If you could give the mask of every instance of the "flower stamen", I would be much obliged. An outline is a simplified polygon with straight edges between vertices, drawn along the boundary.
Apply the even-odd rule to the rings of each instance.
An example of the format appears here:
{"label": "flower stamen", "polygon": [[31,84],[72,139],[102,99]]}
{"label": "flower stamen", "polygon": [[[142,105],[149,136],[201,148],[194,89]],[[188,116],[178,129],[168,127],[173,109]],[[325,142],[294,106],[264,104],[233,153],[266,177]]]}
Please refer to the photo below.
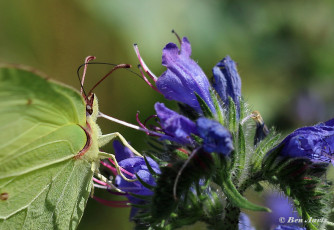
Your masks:
{"label": "flower stamen", "polygon": [[182,45],[182,41],[178,34],[176,33],[174,29],[173,28],[172,32],[176,37],[178,41],[180,44],[181,45]]}
{"label": "flower stamen", "polygon": [[130,207],[129,202],[127,200],[123,201],[113,201],[105,200],[101,198],[94,196],[93,199],[94,199],[100,203],[106,205],[106,206],[115,207]]}
{"label": "flower stamen", "polygon": [[139,63],[138,68],[144,81],[154,90],[159,93],[161,93],[156,87],[151,84],[144,74],[143,70],[141,65]]}
{"label": "flower stamen", "polygon": [[136,54],[143,69],[154,82],[156,82],[158,78],[153,74],[147,66],[144,61],[141,57],[138,47],[137,43],[136,45],[135,43],[133,46]]}

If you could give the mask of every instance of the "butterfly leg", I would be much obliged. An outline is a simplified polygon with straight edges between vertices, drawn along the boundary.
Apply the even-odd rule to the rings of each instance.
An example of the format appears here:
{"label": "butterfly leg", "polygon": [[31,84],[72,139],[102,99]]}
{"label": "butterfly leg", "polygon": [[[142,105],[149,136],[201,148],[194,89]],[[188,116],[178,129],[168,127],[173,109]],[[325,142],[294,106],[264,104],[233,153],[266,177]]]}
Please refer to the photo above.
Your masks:
{"label": "butterfly leg", "polygon": [[[105,183],[109,186],[114,190],[118,192],[124,193],[123,191],[118,188],[114,185],[113,185],[111,181],[106,178],[106,177],[101,174],[100,173],[97,168],[97,165],[94,161],[91,168],[91,169],[94,173],[95,177],[96,177],[100,180]],[[93,196],[94,192],[94,186],[92,186],[91,196]]]}
{"label": "butterfly leg", "polygon": [[118,164],[118,163],[114,155],[112,154],[107,153],[103,152],[99,152],[99,155],[101,159],[106,158],[111,158],[113,161],[118,174],[125,180],[129,182],[133,182],[137,180],[138,179],[129,179],[124,175],[120,169],[122,169]]}
{"label": "butterfly leg", "polygon": [[112,133],[100,136],[98,140],[99,144],[99,148],[100,147],[108,143],[112,140],[116,138],[120,138],[119,139],[124,145],[125,146],[129,148],[135,155],[142,157],[142,155],[132,147],[120,133],[116,132],[114,133]]}

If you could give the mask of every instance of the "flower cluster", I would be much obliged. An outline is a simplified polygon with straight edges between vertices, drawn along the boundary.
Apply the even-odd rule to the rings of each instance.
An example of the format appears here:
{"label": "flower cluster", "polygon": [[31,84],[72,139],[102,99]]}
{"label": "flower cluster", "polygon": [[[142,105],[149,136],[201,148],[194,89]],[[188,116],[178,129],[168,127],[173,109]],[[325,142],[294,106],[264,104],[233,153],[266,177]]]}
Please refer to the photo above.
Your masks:
{"label": "flower cluster", "polygon": [[[168,69],[158,78],[154,78],[157,90],[164,95],[167,100],[173,100],[188,106],[190,113],[194,114],[196,119],[182,115],[168,108],[162,103],[155,103],[155,109],[160,122],[161,130],[164,134],[161,140],[166,139],[184,145],[196,145],[193,135],[199,136],[204,141],[200,144],[207,153],[215,152],[227,155],[234,149],[231,134],[224,126],[220,116],[224,113],[224,108],[229,107],[229,98],[232,98],[237,108],[238,115],[240,111],[241,87],[241,81],[237,71],[235,62],[228,56],[219,62],[213,69],[213,73],[215,81],[212,86],[203,71],[195,61],[190,57],[191,53],[191,47],[188,39],[184,37],[181,42],[181,49],[178,48],[176,44],[172,43],[167,44],[163,50],[162,63]],[[217,99],[216,91],[220,97]],[[222,103],[217,102],[222,100]]]}
{"label": "flower cluster", "polygon": [[[262,182],[268,182],[288,197],[294,204],[299,216],[304,219],[328,216],[328,191],[330,184],[323,176],[326,171],[328,163],[332,161],[334,145],[334,119],[314,126],[298,129],[280,142],[278,134],[272,129],[268,129],[259,113],[250,111],[241,94],[241,82],[236,63],[227,55],[212,68],[213,77],[210,81],[200,67],[191,57],[191,44],[185,36],[180,42],[180,50],[175,43],[168,43],[163,49],[162,64],[168,69],[157,78],[147,67],[135,44],[135,50],[141,64],[140,69],[143,79],[155,90],[160,93],[167,99],[177,102],[178,110],[167,108],[162,102],[157,102],[154,107],[158,121],[149,128],[138,119],[139,124],[149,135],[158,136],[158,140],[151,139],[155,148],[147,153],[148,157],[134,156],[129,149],[122,146],[118,142],[114,143],[118,165],[113,162],[127,178],[118,174],[112,166],[115,177],[114,184],[120,191],[125,193],[132,206],[131,219],[135,221],[138,228],[148,226],[161,229],[171,229],[200,221],[206,222],[211,229],[253,229],[249,219],[241,210],[262,211],[270,211],[270,209],[252,203],[242,195],[247,188],[256,187],[259,192],[263,191]],[[276,229],[313,229],[321,226],[318,224],[309,223],[302,226],[279,225],[276,224]],[[146,78],[145,73],[153,80],[153,84]],[[111,165],[102,162],[107,168]],[[278,212],[273,206],[272,211]]]}

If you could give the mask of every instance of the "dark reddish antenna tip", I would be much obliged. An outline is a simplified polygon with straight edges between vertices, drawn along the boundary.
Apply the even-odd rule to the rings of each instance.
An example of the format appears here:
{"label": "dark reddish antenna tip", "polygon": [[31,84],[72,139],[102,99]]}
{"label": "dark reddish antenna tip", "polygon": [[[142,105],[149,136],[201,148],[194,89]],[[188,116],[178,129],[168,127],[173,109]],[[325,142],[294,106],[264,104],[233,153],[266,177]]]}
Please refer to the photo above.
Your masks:
{"label": "dark reddish antenna tip", "polygon": [[133,67],[129,64],[121,64],[114,66],[112,70],[110,71],[102,78],[94,85],[90,91],[89,90],[88,96],[90,96],[95,88],[104,80],[111,74],[116,70],[119,69],[123,68],[124,69],[130,68]]}
{"label": "dark reddish antenna tip", "polygon": [[174,29],[173,28],[172,33],[176,35],[174,36],[176,36],[178,41],[179,41],[180,45],[182,44],[182,41],[178,34],[176,33]]}

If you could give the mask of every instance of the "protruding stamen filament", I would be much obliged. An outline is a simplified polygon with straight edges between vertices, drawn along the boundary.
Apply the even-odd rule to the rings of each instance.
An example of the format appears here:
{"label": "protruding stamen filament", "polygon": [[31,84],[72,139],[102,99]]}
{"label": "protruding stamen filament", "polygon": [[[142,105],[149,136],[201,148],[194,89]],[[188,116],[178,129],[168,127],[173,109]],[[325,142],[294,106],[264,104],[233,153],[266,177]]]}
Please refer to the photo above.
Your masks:
{"label": "protruding stamen filament", "polygon": [[89,62],[97,58],[94,56],[88,56],[87,58],[86,56],[85,62],[84,69],[81,82],[81,87],[80,92],[82,96],[83,91],[83,87],[85,79],[87,68],[88,62]]}
{"label": "protruding stamen filament", "polygon": [[[129,179],[123,174],[121,169],[122,169],[118,164],[118,163],[114,155],[112,154],[107,153],[103,152],[101,152],[100,150],[99,155],[101,159],[106,158],[111,158],[112,160],[111,162],[114,164],[117,171],[118,176],[119,175],[125,180],[129,182],[133,182],[137,180],[138,179]],[[134,175],[126,171],[126,173],[132,175],[133,178]]]}
{"label": "protruding stamen filament", "polygon": [[113,167],[106,163],[102,161],[100,161],[101,164],[106,167],[110,170],[111,170],[111,172],[115,175],[117,175],[117,170]]}
{"label": "protruding stamen filament", "polygon": [[[153,135],[149,133],[150,130],[146,127],[146,123],[151,119],[157,117],[157,115],[153,115],[149,116],[146,120],[145,118],[144,124],[140,121],[139,116],[139,112],[137,112],[136,115],[136,119],[138,123],[143,129],[147,130],[146,134],[148,135],[155,136],[157,135]],[[157,127],[153,127],[153,129],[157,131],[158,128]],[[151,126],[150,128],[152,128]]]}
{"label": "protruding stamen filament", "polygon": [[177,186],[179,179],[182,173],[185,168],[189,163],[191,159],[195,156],[198,151],[198,148],[196,149],[192,152],[188,158],[184,163],[178,173],[174,182],[173,191],[173,195],[175,200],[177,200],[177,193],[176,195]]}
{"label": "protruding stamen filament", "polygon": [[151,84],[144,74],[142,70],[142,69],[141,65],[138,65],[138,69],[140,70],[141,75],[143,79],[150,87],[156,91],[156,92],[161,93],[156,87]]}
{"label": "protruding stamen filament", "polygon": [[156,82],[158,78],[151,72],[147,66],[144,61],[141,57],[137,44],[132,45],[134,46],[134,49],[137,56],[141,65],[143,68],[144,72],[146,72],[153,81]]}
{"label": "protruding stamen filament", "polygon": [[[137,111],[136,115],[136,119],[138,123],[143,129],[147,130],[147,127],[141,122],[139,118],[139,113],[141,112]],[[147,136],[148,135],[150,134],[146,132]]]}
{"label": "protruding stamen filament", "polygon": [[[94,183],[93,182],[93,186],[94,188],[98,188],[106,190],[110,187],[102,185]],[[93,195],[94,195],[94,194],[93,193]]]}
{"label": "protruding stamen filament", "polygon": [[106,205],[106,206],[115,207],[130,207],[129,204],[129,202],[127,200],[123,201],[111,201],[105,200],[101,198],[94,196],[93,199],[94,199],[100,203]]}
{"label": "protruding stamen filament", "polygon": [[93,181],[101,185],[105,186],[109,185],[108,184],[93,177]]}
{"label": "protruding stamen filament", "polygon": [[155,114],[152,115],[145,119],[144,124],[145,128],[146,127],[146,123],[153,118],[155,118],[159,117]]}
{"label": "protruding stamen filament", "polygon": [[176,33],[174,29],[172,31],[173,35],[174,33],[177,38],[181,46],[182,42],[182,41],[178,34]]}
{"label": "protruding stamen filament", "polygon": [[123,193],[125,193],[110,182],[112,181],[110,181],[102,175],[98,173],[95,173],[95,176],[101,181],[105,183],[112,189],[116,190],[118,192]]}

